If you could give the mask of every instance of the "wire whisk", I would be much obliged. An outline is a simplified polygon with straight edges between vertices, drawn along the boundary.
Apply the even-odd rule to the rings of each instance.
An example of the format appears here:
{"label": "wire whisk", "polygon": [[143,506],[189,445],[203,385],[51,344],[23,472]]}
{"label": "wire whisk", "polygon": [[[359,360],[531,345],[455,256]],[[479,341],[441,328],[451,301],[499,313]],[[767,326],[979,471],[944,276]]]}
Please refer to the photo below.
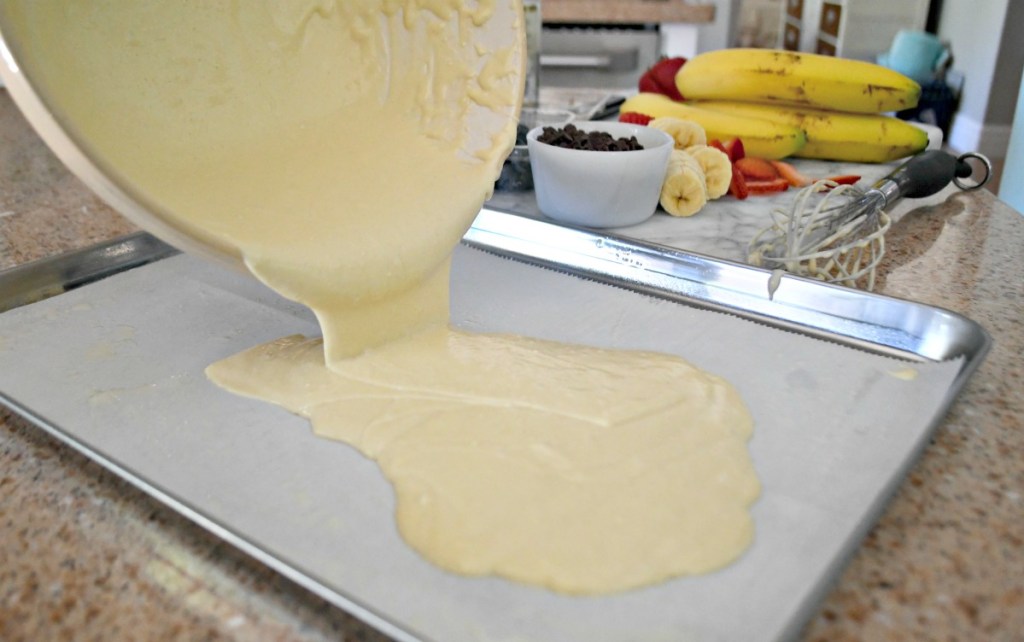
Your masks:
{"label": "wire whisk", "polygon": [[[848,286],[871,290],[875,287],[877,269],[885,253],[885,236],[893,222],[884,210],[903,197],[920,198],[936,193],[952,182],[965,191],[978,189],[988,182],[992,172],[991,163],[983,156],[973,152],[956,157],[941,151],[935,150],[919,154],[867,190],[826,180],[818,181],[800,190],[789,208],[776,208],[771,211],[771,224],[756,234],[748,246],[748,262],[774,270],[769,282],[769,295],[774,294],[784,272]],[[980,159],[985,173],[976,184],[961,182],[975,173],[973,167],[966,161],[970,158]]]}

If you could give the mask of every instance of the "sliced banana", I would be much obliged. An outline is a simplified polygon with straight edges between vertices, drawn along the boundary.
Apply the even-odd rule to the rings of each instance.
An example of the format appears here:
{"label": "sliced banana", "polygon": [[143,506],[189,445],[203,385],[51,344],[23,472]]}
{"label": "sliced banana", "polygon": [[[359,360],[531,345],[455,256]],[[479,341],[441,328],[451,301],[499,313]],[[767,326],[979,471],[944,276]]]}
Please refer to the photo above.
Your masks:
{"label": "sliced banana", "polygon": [[695,122],[673,117],[659,117],[652,120],[648,125],[666,132],[675,140],[674,148],[678,150],[683,150],[694,145],[703,145],[707,143],[706,133],[703,127]]}
{"label": "sliced banana", "polygon": [[694,215],[704,207],[708,199],[708,193],[705,181],[704,173],[698,162],[689,154],[682,150],[673,150],[668,166],[660,197],[660,203],[663,209],[671,215],[679,217],[686,217]]}
{"label": "sliced banana", "polygon": [[705,145],[693,145],[684,150],[693,157],[704,171],[705,181],[709,199],[716,199],[727,193],[732,177],[732,165],[727,154],[716,148]]}

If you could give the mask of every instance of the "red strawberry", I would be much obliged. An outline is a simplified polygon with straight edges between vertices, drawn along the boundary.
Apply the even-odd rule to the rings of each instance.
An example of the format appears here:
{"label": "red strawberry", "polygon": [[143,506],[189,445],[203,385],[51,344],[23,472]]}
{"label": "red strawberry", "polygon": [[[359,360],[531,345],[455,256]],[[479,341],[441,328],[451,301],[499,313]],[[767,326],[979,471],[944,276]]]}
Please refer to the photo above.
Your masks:
{"label": "red strawberry", "polygon": [[858,175],[839,175],[837,176],[832,176],[825,179],[834,182],[838,184],[845,184],[852,185],[857,183],[862,177]]}
{"label": "red strawberry", "polygon": [[734,138],[724,143],[727,155],[729,156],[731,162],[735,163],[736,161],[745,157],[745,150],[741,138]]}
{"label": "red strawberry", "polygon": [[638,90],[641,92],[662,94],[663,92],[661,86],[654,77],[652,70],[647,70],[640,78],[638,84]]}
{"label": "red strawberry", "polygon": [[660,93],[665,95],[674,100],[681,101],[685,100],[681,94],[680,94],[675,82],[675,77],[680,68],[686,63],[686,58],[678,57],[671,58],[663,58],[653,65],[648,71],[651,75],[653,80],[660,88]]}
{"label": "red strawberry", "polygon": [[741,172],[745,178],[752,180],[773,180],[779,177],[779,174],[775,167],[767,160],[760,158],[747,156],[734,162],[734,168]]}
{"label": "red strawberry", "polygon": [[786,191],[790,186],[789,182],[784,178],[779,177],[772,180],[755,180],[747,181],[746,186],[750,194],[768,194]]}
{"label": "red strawberry", "polygon": [[787,180],[791,186],[799,188],[807,186],[814,181],[804,175],[795,167],[787,162],[774,160],[770,163],[776,170],[779,176]]}
{"label": "red strawberry", "polygon": [[637,112],[621,112],[618,119],[621,122],[641,125],[645,125],[649,124],[653,117]]}
{"label": "red strawberry", "polygon": [[717,149],[721,151],[727,155],[729,155],[729,151],[721,141],[717,139],[713,139],[708,141],[708,145]]}
{"label": "red strawberry", "polygon": [[741,172],[733,170],[729,188],[729,193],[737,199],[740,200],[745,200],[749,194],[746,181]]}

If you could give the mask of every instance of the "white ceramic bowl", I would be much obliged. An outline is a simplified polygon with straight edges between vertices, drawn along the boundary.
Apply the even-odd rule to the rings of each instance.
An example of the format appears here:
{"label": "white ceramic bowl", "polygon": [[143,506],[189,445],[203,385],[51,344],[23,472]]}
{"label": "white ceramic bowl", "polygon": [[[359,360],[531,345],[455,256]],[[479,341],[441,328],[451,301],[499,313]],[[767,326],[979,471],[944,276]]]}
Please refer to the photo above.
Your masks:
{"label": "white ceramic bowl", "polygon": [[582,131],[604,131],[617,138],[635,136],[644,149],[618,152],[573,150],[542,143],[537,139],[544,127],[535,128],[528,133],[527,137],[537,202],[542,213],[556,220],[591,227],[617,227],[637,224],[647,219],[655,212],[673,144],[671,137],[662,131],[647,127],[611,121],[585,121],[572,123]]}

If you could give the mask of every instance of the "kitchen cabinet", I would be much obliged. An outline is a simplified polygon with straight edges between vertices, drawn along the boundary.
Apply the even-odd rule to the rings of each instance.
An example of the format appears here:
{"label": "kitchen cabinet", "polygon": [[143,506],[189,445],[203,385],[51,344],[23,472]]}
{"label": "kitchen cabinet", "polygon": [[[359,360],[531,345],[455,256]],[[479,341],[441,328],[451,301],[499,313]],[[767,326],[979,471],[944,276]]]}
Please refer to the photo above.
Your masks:
{"label": "kitchen cabinet", "polygon": [[785,12],[780,40],[784,49],[795,51],[805,51],[842,57],[874,61],[877,55],[888,50],[896,33],[902,29],[924,30],[931,0],[786,0]]}

